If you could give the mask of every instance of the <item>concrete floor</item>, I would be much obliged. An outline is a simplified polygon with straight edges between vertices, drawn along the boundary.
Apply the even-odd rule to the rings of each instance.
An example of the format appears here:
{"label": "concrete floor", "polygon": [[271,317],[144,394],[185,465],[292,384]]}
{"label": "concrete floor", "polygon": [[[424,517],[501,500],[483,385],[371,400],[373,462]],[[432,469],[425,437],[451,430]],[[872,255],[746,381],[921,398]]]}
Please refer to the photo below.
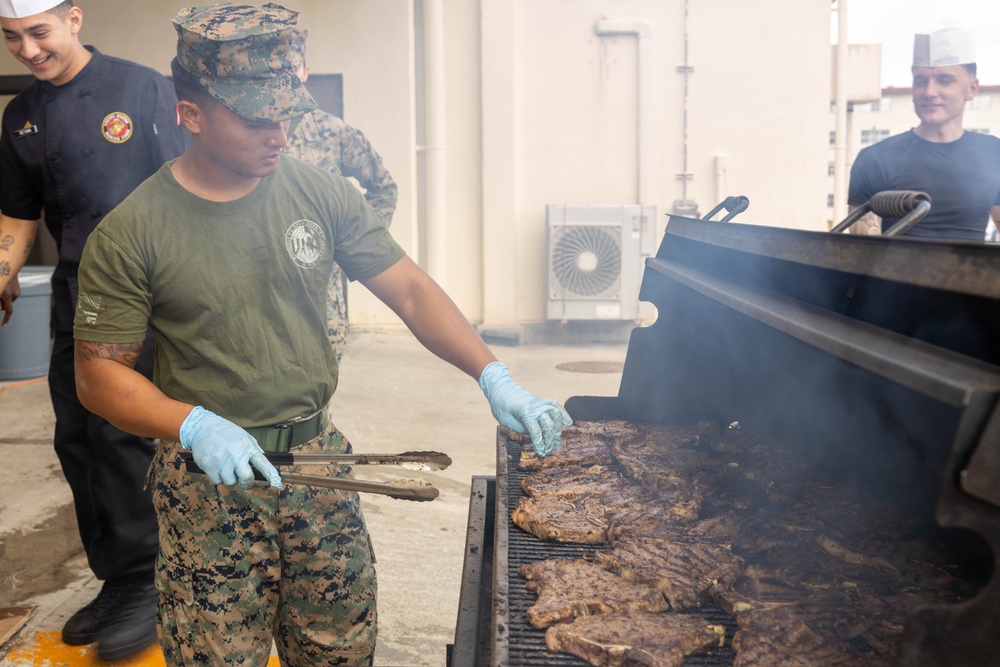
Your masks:
{"label": "concrete floor", "polygon": [[[375,664],[382,666],[444,666],[447,646],[454,638],[471,477],[495,473],[495,422],[476,382],[424,350],[407,332],[353,333],[345,356],[338,392],[332,403],[333,418],[360,452],[399,452],[416,449],[444,451],[454,462],[445,472],[421,473],[387,468],[355,469],[358,478],[382,481],[402,477],[428,480],[440,490],[439,498],[428,504],[364,494],[364,507],[378,562],[380,632]],[[80,548],[70,494],[51,446],[54,420],[44,379],[25,382],[0,382],[0,548],[0,607],[35,606],[36,612],[16,637],[0,648],[0,667],[82,665],[99,664],[78,648],[75,658],[43,656],[24,650],[26,645],[54,637],[68,616],[94,596],[100,585],[91,575]],[[604,345],[530,345],[493,348],[496,355],[508,365],[516,381],[537,395],[562,401],[573,395],[615,396],[620,380],[620,368],[607,372],[571,372],[556,367],[563,363],[589,361],[624,362],[625,344]],[[162,665],[162,656],[144,654],[121,665]]]}

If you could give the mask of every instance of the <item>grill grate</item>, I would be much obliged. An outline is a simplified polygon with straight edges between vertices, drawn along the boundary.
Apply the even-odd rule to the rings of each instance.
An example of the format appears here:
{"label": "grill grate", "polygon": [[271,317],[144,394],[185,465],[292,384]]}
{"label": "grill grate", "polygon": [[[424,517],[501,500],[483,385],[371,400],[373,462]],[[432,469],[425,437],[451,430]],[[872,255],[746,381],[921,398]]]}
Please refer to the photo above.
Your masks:
{"label": "grill grate", "polygon": [[[521,565],[551,558],[579,558],[610,549],[607,545],[589,546],[541,540],[517,527],[510,518],[510,512],[506,511],[507,516],[497,519],[506,523],[508,538],[508,601],[509,667],[588,667],[589,663],[572,655],[547,652],[544,639],[545,631],[532,627],[528,620],[526,611],[536,600],[535,594],[525,588],[525,580],[517,573]],[[685,667],[717,666],[732,666],[735,654],[731,647],[732,637],[736,629],[735,620],[719,608],[706,607],[693,612],[713,623],[726,627],[726,644],[713,653],[688,657],[684,663]],[[525,496],[520,483],[528,474],[518,468],[521,444],[505,438],[507,469],[506,480],[498,479],[498,493],[505,489],[508,503],[497,503],[497,507],[515,507],[518,499]]]}

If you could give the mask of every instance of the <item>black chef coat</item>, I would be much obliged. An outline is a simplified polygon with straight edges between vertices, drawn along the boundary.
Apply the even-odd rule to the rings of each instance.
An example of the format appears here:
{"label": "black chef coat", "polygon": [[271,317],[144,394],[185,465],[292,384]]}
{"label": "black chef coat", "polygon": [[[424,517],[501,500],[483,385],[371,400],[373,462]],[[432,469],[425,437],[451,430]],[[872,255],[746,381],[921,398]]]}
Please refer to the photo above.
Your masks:
{"label": "black chef coat", "polygon": [[71,332],[78,288],[77,269],[86,239],[103,217],[166,161],[180,155],[188,145],[188,134],[176,122],[176,97],[170,81],[150,68],[101,54],[95,47],[87,46],[94,56],[71,81],[60,86],[36,80],[9,103],[4,111],[0,139],[0,210],[10,218],[37,220],[44,210],[45,223],[56,241],[60,257],[53,276],[53,329]]}

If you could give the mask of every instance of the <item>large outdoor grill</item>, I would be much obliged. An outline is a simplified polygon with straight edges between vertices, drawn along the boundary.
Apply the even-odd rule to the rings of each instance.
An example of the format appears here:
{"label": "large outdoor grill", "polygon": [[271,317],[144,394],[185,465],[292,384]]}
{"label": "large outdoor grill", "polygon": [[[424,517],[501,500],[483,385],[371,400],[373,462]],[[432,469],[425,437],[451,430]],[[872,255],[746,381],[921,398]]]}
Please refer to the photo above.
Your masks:
{"label": "large outdoor grill", "polygon": [[[689,424],[738,422],[741,428],[801,445],[824,474],[862,498],[895,503],[928,521],[978,587],[978,595],[959,604],[923,607],[908,617],[896,660],[900,666],[995,665],[1000,649],[1000,584],[993,575],[1000,542],[1000,248],[983,245],[820,233],[672,217],[656,256],[647,260],[640,296],[659,310],[655,324],[632,332],[617,397],[572,397],[565,405],[575,420]],[[475,477],[456,638],[450,652],[450,665],[586,665],[580,658],[545,651],[544,631],[531,628],[524,612],[536,600],[517,573],[521,564],[553,557],[578,557],[595,552],[595,547],[539,540],[512,524],[509,512],[523,494],[518,459],[523,445],[498,433],[497,477]],[[733,618],[709,607],[697,612],[726,627],[726,645],[707,655],[689,657],[685,665],[732,665]]]}

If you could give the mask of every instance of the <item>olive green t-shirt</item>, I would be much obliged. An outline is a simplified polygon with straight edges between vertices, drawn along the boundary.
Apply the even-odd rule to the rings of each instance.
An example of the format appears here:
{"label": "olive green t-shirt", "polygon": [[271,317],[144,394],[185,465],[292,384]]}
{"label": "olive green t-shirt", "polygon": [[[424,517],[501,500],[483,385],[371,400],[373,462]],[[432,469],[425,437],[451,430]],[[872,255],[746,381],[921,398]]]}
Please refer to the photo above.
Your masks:
{"label": "olive green t-shirt", "polygon": [[242,199],[221,203],[201,199],[177,184],[167,163],[104,218],[88,239],[80,266],[80,291],[74,326],[77,340],[116,343],[143,341],[148,326],[158,343],[153,381],[168,397],[204,407],[244,427],[261,426],[309,415],[326,406],[337,386],[338,368],[326,331],[327,284],[334,260],[352,280],[374,277],[400,260],[404,254],[360,194],[348,180],[284,156],[277,170]]}

